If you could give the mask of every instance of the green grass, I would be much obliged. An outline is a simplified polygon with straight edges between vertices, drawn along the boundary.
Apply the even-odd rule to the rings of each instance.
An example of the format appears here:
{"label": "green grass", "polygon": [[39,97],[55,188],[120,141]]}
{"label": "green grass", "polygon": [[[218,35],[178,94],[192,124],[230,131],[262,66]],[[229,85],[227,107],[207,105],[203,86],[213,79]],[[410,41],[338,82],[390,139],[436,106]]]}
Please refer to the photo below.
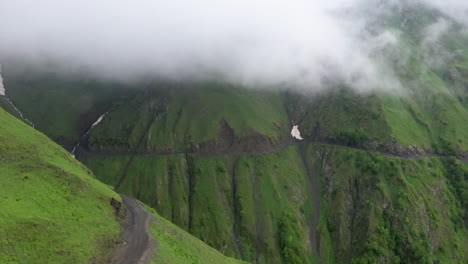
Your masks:
{"label": "green grass", "polygon": [[180,91],[172,90],[172,97],[176,104],[171,108],[168,115],[168,119],[178,123],[175,133],[182,134],[189,129],[193,142],[198,143],[218,137],[220,132],[219,123],[224,119],[234,130],[237,135],[242,135],[252,130],[264,135],[271,137],[278,137],[278,126],[286,125],[287,117],[283,109],[281,99],[277,94],[258,91],[245,90],[246,88],[224,84],[214,83],[205,83],[196,88],[188,91]]}
{"label": "green grass", "polygon": [[6,97],[0,96],[0,107],[2,108],[9,113],[17,118],[21,120],[21,118],[19,114],[10,104],[5,98]]}
{"label": "green grass", "polygon": [[389,127],[387,121],[380,98],[374,94],[360,94],[349,89],[350,88],[331,88],[324,94],[311,97],[292,93],[287,97],[288,101],[288,109],[291,120],[295,123],[299,123],[299,127],[302,135],[308,137],[332,139],[339,139],[345,134],[361,133],[364,132],[365,139],[383,143],[390,139]]}
{"label": "green grass", "polygon": [[[429,10],[422,7],[408,8],[401,13],[396,13],[390,20],[389,26],[399,34],[400,42],[400,49],[408,51],[407,56],[395,60],[399,62],[395,67],[397,75],[405,89],[405,93],[400,96],[388,95],[382,95],[384,102],[383,106],[391,132],[391,136],[404,146],[415,145],[438,152],[452,153],[457,150],[468,151],[468,144],[466,139],[468,135],[468,114],[467,109],[468,90],[465,85],[468,81],[465,68],[468,62],[468,38],[466,32],[455,23],[444,33],[434,47],[425,47],[423,40],[426,27],[440,19],[440,14],[433,10]],[[404,18],[412,17],[404,21],[407,23],[398,23]],[[442,58],[439,54],[446,54]],[[427,61],[436,61],[436,64]]]}
{"label": "green grass", "polygon": [[155,219],[151,226],[151,232],[158,243],[153,259],[151,263],[166,264],[184,264],[188,263],[197,264],[217,264],[221,263],[225,264],[248,263],[235,259],[226,257],[222,254],[214,249],[208,246],[200,240],[194,237],[167,220],[158,215],[154,210],[147,208],[154,215]]}
{"label": "green grass", "polygon": [[114,247],[120,238],[120,227],[110,203],[110,198],[121,199],[109,187],[94,179],[91,172],[77,161],[68,153],[45,136],[0,109],[0,187],[1,191],[0,196],[0,263],[108,263]]}
{"label": "green grass", "polygon": [[[447,77],[447,72],[441,72],[436,68],[430,68],[424,61],[425,54],[419,48],[419,43],[414,40],[411,35],[403,35],[402,42],[409,49],[414,51],[403,66],[399,69],[402,82],[408,92],[400,97],[384,96],[386,114],[389,118],[389,125],[392,130],[392,136],[404,145],[415,144],[422,147],[434,149],[440,151],[451,152],[446,148],[458,148],[466,151],[468,147],[466,140],[468,128],[468,111],[463,105],[463,97],[451,79]],[[464,62],[468,61],[468,57],[459,59]]]}
{"label": "green grass", "polygon": [[102,124],[91,133],[90,144],[91,149],[116,150],[139,149],[140,151],[165,150],[185,150],[191,144],[196,144],[219,139],[221,132],[221,125],[224,120],[233,129],[235,134],[240,137],[256,133],[275,139],[280,138],[287,130],[288,124],[287,117],[280,94],[260,91],[248,90],[244,88],[215,82],[195,83],[193,87],[177,87],[168,88],[164,86],[142,92],[115,105]]}
{"label": "green grass", "polygon": [[[416,145],[426,149],[433,147],[432,145],[431,135],[429,125],[419,117],[420,113],[415,110],[411,105],[405,104],[405,101],[400,98],[397,98],[389,96],[383,96],[384,108],[383,108],[391,130],[391,135],[400,142],[403,146]],[[412,111],[408,110],[412,108]]]}

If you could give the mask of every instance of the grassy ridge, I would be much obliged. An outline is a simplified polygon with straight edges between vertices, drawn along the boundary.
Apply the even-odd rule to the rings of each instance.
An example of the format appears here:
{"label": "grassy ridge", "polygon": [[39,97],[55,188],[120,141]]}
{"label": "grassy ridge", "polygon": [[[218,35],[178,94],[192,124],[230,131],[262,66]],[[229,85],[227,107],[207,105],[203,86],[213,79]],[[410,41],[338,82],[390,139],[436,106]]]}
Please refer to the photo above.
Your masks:
{"label": "grassy ridge", "polygon": [[115,217],[113,208],[109,204],[111,198],[120,199],[109,187],[94,179],[90,171],[70,156],[67,152],[40,133],[33,130],[27,125],[0,109],[0,187],[2,191],[0,198],[0,263],[90,263],[107,263],[114,246],[119,241],[120,227]]}

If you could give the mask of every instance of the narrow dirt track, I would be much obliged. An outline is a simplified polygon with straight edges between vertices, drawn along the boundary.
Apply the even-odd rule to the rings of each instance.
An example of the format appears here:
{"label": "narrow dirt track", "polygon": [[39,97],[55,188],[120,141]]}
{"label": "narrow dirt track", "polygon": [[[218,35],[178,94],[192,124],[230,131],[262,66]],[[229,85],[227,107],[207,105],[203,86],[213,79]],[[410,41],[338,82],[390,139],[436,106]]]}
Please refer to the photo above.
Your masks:
{"label": "narrow dirt track", "polygon": [[127,209],[127,218],[123,228],[124,228],[123,235],[123,242],[117,251],[112,262],[114,264],[146,264],[150,263],[152,255],[156,247],[156,242],[149,232],[149,224],[151,223],[153,216],[147,212],[137,200],[125,195],[121,195],[123,203],[124,203]]}
{"label": "narrow dirt track", "polygon": [[426,154],[398,155],[375,150],[371,150],[359,147],[356,147],[335,143],[307,140],[300,141],[298,140],[290,140],[278,147],[278,149],[270,151],[237,152],[227,152],[219,153],[215,152],[211,153],[201,153],[186,151],[167,153],[134,153],[130,152],[126,153],[96,152],[94,152],[82,146],[77,146],[77,153],[85,156],[104,157],[126,157],[130,156],[151,157],[164,157],[178,155],[185,155],[189,154],[201,157],[212,157],[228,155],[246,155],[257,156],[268,155],[278,153],[286,150],[288,147],[307,144],[313,144],[327,146],[332,146],[362,151],[381,155],[390,158],[397,158],[409,160],[415,160],[425,158],[445,158],[454,157],[459,161],[463,163],[468,163],[468,157],[459,157],[430,153]]}

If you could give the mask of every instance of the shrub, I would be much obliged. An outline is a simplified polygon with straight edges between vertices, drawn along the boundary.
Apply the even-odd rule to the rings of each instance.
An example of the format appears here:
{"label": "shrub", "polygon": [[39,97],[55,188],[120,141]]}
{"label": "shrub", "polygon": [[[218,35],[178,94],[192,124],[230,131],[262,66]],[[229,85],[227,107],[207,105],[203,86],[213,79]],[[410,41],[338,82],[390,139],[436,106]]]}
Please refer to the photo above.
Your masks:
{"label": "shrub", "polygon": [[356,130],[346,130],[342,131],[337,134],[336,138],[340,143],[351,146],[361,146],[364,142],[368,140],[369,138],[366,132],[362,129],[358,129]]}

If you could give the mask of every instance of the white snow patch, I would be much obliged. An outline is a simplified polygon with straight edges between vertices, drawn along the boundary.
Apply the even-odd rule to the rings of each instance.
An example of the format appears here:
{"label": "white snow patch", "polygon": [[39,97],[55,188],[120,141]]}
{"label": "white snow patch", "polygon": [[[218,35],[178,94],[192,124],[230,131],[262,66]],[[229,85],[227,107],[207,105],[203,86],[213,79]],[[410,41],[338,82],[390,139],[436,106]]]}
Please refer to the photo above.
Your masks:
{"label": "white snow patch", "polygon": [[103,118],[107,115],[107,112],[102,115],[92,124],[91,129],[97,125],[101,122],[102,122]]}
{"label": "white snow patch", "polygon": [[3,84],[3,79],[1,73],[1,64],[0,67],[0,94],[1,96],[5,96],[5,88]]}
{"label": "white snow patch", "polygon": [[299,140],[303,140],[303,139],[300,134],[300,132],[298,128],[298,125],[294,125],[291,131],[292,138],[293,137]]}

